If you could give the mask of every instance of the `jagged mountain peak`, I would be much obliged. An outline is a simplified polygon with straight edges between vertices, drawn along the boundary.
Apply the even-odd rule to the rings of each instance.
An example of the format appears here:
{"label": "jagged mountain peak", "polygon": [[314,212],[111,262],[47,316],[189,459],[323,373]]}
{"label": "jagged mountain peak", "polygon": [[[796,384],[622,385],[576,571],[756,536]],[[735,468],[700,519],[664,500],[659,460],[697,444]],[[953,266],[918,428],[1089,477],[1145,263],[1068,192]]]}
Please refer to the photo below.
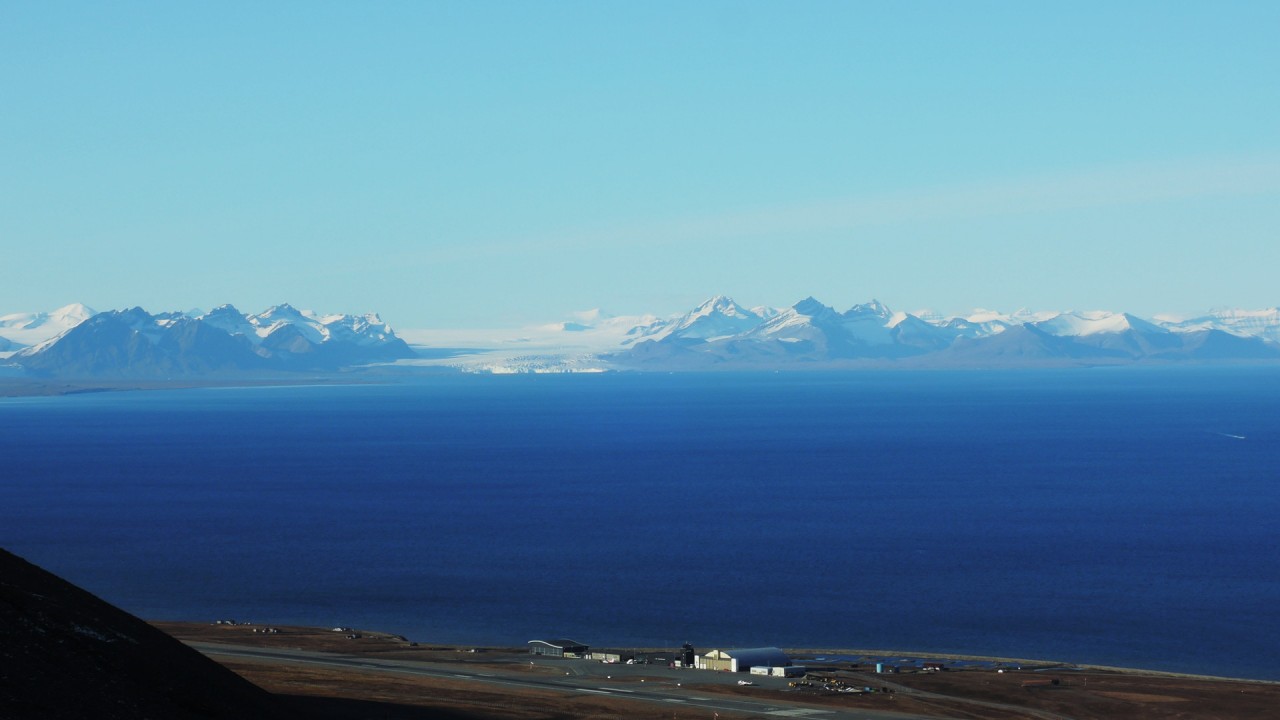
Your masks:
{"label": "jagged mountain peak", "polygon": [[375,314],[327,316],[323,320],[281,304],[257,316],[245,316],[230,305],[224,305],[194,319],[181,312],[151,314],[140,307],[98,314],[58,337],[13,356],[29,371],[41,374],[91,376],[104,375],[144,376],[160,374],[166,376],[235,372],[303,370],[331,370],[346,366],[414,357],[413,351]]}
{"label": "jagged mountain peak", "polygon": [[246,315],[230,304],[223,304],[206,313],[199,317],[200,320],[229,334],[242,336],[256,343],[259,338],[257,327],[250,322]]}
{"label": "jagged mountain peak", "polygon": [[767,320],[751,331],[754,337],[791,341],[801,340],[824,334],[841,325],[842,317],[833,307],[824,304],[812,296],[809,296]]}
{"label": "jagged mountain peak", "polygon": [[740,305],[730,297],[725,295],[716,295],[706,300],[693,311],[695,313],[721,312],[727,314],[737,314],[751,312]]}
{"label": "jagged mountain peak", "polygon": [[791,306],[788,311],[779,314],[785,314],[789,311],[795,314],[813,317],[830,314],[838,314],[832,307],[824,304],[812,296],[809,296]]}
{"label": "jagged mountain peak", "polygon": [[206,318],[212,316],[229,316],[233,315],[243,317],[243,315],[233,304],[228,303],[217,306],[200,317]]}
{"label": "jagged mountain peak", "polygon": [[866,303],[856,304],[843,314],[847,317],[852,317],[862,315],[870,315],[886,319],[886,320],[893,316],[892,311],[885,305],[878,300],[874,299]]}
{"label": "jagged mountain peak", "polygon": [[124,310],[103,312],[92,318],[93,322],[106,322],[113,317],[122,321],[131,326],[139,327],[156,323],[156,319],[164,316],[154,316],[149,313],[140,306],[135,306]]}
{"label": "jagged mountain peak", "polygon": [[292,320],[305,318],[308,319],[314,318],[314,314],[300,310],[288,303],[282,303],[271,306],[255,316],[263,320]]}
{"label": "jagged mountain peak", "polygon": [[661,323],[644,328],[644,332],[648,337],[693,340],[706,340],[718,337],[725,337],[748,331],[762,323],[762,317],[743,307],[727,296],[717,295],[707,300],[691,311],[673,321]]}

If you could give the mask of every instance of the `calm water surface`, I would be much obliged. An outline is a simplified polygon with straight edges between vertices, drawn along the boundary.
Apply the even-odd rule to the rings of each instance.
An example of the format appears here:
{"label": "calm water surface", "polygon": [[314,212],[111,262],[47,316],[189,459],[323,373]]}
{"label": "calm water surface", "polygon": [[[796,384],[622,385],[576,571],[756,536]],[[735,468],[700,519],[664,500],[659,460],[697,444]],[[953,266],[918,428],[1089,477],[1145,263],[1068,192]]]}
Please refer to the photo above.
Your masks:
{"label": "calm water surface", "polygon": [[1006,655],[1280,680],[1280,371],[1253,368],[1026,372],[467,377],[400,385],[164,391],[0,400],[0,543],[142,617],[361,626],[434,642],[517,645],[535,637],[566,636],[597,645],[870,647]]}

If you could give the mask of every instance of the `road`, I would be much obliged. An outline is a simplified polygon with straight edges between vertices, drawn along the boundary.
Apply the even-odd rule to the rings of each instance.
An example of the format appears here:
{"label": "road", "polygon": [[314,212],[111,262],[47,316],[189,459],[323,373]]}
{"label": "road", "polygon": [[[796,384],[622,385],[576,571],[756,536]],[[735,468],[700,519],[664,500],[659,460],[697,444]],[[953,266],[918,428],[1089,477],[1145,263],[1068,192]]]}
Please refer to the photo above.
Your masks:
{"label": "road", "polygon": [[[596,695],[664,705],[673,708],[699,708],[717,712],[814,720],[938,720],[934,717],[889,712],[819,707],[770,699],[755,700],[744,697],[721,696],[684,688],[686,682],[734,684],[746,675],[689,670],[677,670],[651,666],[603,665],[598,663],[532,657],[529,664],[548,666],[566,672],[563,676],[540,673],[536,675],[521,674],[514,662],[508,671],[498,665],[486,665],[483,671],[456,664],[369,658],[301,650],[267,649],[199,642],[191,642],[192,647],[211,657],[229,657],[279,663],[318,665],[377,673],[395,673],[526,689],[548,690],[569,695]],[[751,681],[785,688],[785,679],[751,676]]]}

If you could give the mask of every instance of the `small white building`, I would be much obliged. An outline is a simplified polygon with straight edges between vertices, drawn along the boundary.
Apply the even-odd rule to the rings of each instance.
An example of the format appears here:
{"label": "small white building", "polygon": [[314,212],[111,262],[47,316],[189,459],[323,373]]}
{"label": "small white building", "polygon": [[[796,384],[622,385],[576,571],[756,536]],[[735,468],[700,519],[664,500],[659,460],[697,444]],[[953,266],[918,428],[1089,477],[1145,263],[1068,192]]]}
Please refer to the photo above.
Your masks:
{"label": "small white building", "polygon": [[756,675],[779,677],[803,677],[806,673],[806,668],[802,666],[761,666],[757,665],[750,668],[751,674]]}

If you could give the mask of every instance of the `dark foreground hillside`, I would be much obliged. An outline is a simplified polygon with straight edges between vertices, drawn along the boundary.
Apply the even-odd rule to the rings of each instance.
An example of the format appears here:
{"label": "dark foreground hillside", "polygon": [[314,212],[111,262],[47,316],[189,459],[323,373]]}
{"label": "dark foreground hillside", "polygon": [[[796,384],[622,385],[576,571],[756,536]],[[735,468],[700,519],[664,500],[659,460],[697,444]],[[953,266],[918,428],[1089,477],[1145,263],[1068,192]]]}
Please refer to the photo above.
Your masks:
{"label": "dark foreground hillside", "polygon": [[276,698],[173,638],[83,590],[6,551],[0,549],[0,716],[8,720],[136,719],[177,720],[216,718],[240,719],[294,717],[279,706]]}

